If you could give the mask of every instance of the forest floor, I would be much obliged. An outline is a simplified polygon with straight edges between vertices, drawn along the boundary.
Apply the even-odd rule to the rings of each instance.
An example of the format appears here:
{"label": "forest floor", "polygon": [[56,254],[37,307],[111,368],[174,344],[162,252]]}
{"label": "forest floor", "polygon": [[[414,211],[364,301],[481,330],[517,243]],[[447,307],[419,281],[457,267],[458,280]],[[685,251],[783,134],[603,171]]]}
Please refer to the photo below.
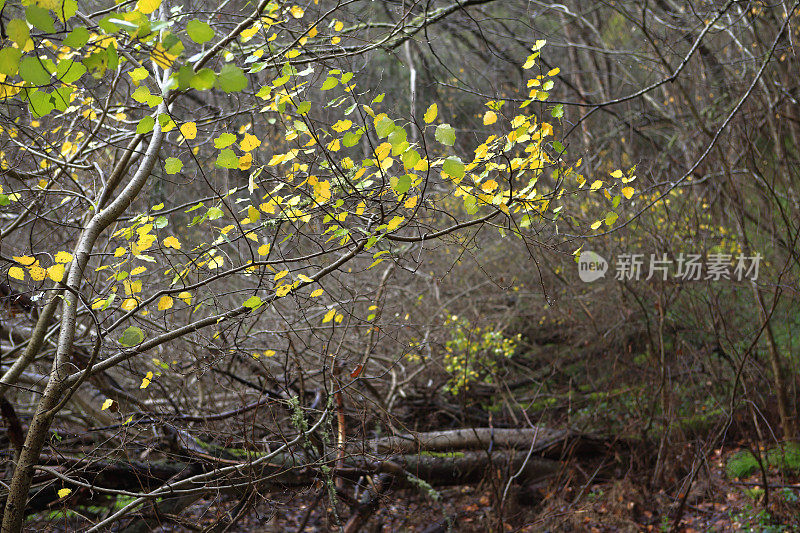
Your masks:
{"label": "forest floor", "polygon": [[[761,471],[732,481],[729,476],[730,463],[747,452],[741,449],[714,452],[706,470],[697,480],[690,492],[679,527],[673,529],[675,516],[682,494],[654,493],[647,489],[645,480],[637,482],[633,473],[619,479],[597,480],[589,485],[556,483],[511,487],[502,523],[499,519],[494,486],[486,480],[474,486],[458,486],[439,489],[440,499],[435,502],[410,489],[391,491],[383,498],[380,506],[362,531],[373,533],[447,531],[447,519],[452,520],[452,531],[465,532],[505,531],[514,532],[647,532],[676,531],[682,533],[748,531],[763,533],[800,531],[800,475],[789,475],[772,467],[767,473],[771,488],[767,496],[763,490]],[[236,532],[337,531],[332,509],[316,502],[315,493],[289,490],[265,494],[254,509],[227,531]],[[166,523],[159,531],[168,532],[199,531],[214,524],[235,502],[223,499],[218,501],[200,500],[186,514],[191,520],[192,527]],[[50,520],[48,528],[62,529]],[[308,516],[305,528],[299,525]],[[585,464],[581,468],[593,467]]]}

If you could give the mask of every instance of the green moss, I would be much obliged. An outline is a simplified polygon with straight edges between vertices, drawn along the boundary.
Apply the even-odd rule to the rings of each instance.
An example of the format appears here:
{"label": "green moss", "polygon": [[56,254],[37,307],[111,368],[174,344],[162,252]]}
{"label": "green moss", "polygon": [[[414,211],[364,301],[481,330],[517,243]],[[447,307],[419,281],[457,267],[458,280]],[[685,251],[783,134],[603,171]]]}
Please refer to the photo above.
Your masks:
{"label": "green moss", "polygon": [[[800,445],[794,443],[790,443],[775,447],[766,452],[765,461],[767,467],[776,468],[782,472],[800,473]],[[741,478],[750,476],[759,469],[758,461],[750,451],[740,451],[729,458],[727,464],[726,469],[727,473],[730,478]]]}
{"label": "green moss", "polygon": [[759,467],[758,462],[751,452],[747,451],[740,451],[729,458],[726,466],[726,470],[728,477],[734,479],[747,477],[754,473]]}
{"label": "green moss", "polygon": [[788,443],[781,446],[774,448],[767,453],[767,461],[770,466],[776,467],[783,471],[790,471],[796,473],[800,473],[800,444],[792,443]]}

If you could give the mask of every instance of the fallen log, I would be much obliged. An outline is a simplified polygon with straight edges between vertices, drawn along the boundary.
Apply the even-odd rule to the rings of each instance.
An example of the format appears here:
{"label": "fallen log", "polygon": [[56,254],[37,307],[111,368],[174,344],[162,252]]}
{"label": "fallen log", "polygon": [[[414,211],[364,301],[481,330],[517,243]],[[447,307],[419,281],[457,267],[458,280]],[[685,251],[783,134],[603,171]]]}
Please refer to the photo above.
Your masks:
{"label": "fallen log", "polygon": [[392,453],[405,454],[420,451],[442,451],[502,448],[525,450],[531,449],[540,450],[561,442],[578,435],[568,430],[557,430],[541,427],[520,429],[482,428],[471,428],[414,434],[408,434],[383,438],[371,441],[378,453]]}

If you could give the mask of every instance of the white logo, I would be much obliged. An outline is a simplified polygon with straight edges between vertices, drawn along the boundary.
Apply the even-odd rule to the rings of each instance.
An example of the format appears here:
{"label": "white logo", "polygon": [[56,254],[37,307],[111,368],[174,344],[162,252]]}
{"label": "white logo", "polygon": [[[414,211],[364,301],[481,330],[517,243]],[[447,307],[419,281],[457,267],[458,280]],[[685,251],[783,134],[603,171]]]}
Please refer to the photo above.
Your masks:
{"label": "white logo", "polygon": [[585,251],[580,254],[578,265],[580,279],[587,283],[592,282],[605,276],[605,274],[608,269],[608,263],[603,257],[596,253],[591,251]]}

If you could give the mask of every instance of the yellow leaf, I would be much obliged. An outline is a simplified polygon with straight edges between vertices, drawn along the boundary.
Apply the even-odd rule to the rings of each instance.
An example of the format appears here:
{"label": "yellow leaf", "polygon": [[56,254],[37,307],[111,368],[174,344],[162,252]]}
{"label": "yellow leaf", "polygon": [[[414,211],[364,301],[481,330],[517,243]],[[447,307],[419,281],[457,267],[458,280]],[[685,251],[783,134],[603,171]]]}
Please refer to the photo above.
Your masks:
{"label": "yellow leaf", "polygon": [[334,319],[335,322],[337,323],[341,323],[343,319],[343,315],[341,314],[337,314]]}
{"label": "yellow leaf", "polygon": [[113,404],[113,400],[111,399],[106,399],[102,405],[101,410],[106,410],[112,406]]}
{"label": "yellow leaf", "polygon": [[272,357],[276,355],[276,351],[274,350],[267,350],[263,352],[266,357]]}
{"label": "yellow leaf", "polygon": [[157,306],[159,311],[167,310],[173,307],[174,300],[170,295],[165,295],[160,298]]}
{"label": "yellow leaf", "polygon": [[299,19],[303,17],[304,15],[304,10],[300,7],[295,5],[290,8],[291,13],[294,18]]}
{"label": "yellow leaf", "polygon": [[493,192],[498,187],[498,183],[494,180],[491,179],[481,184],[481,188],[484,192],[489,193]]}
{"label": "yellow leaf", "polygon": [[548,70],[547,76],[553,76],[557,75],[560,71],[560,69],[561,68],[558,67],[554,68],[549,71]]}
{"label": "yellow leaf", "polygon": [[497,116],[495,112],[493,111],[487,111],[484,115],[483,120],[483,124],[485,125],[489,125],[494,124],[497,120]]}
{"label": "yellow leaf", "polygon": [[121,305],[120,307],[124,310],[129,311],[134,309],[137,305],[137,300],[132,298],[127,298],[129,299],[124,300]]}
{"label": "yellow leaf", "polygon": [[278,281],[284,277],[288,274],[288,270],[283,270],[279,272],[274,276],[274,281]]}
{"label": "yellow leaf", "polygon": [[246,42],[250,40],[259,30],[260,32],[261,26],[257,24],[241,32],[240,37],[242,42]]}
{"label": "yellow leaf", "polygon": [[13,260],[20,264],[24,266],[29,267],[36,265],[39,261],[34,258],[29,256],[12,256]]}
{"label": "yellow leaf", "polygon": [[55,254],[55,261],[58,263],[67,263],[71,261],[73,257],[71,253],[64,251],[60,251]]}
{"label": "yellow leaf", "polygon": [[126,251],[125,248],[121,247],[117,247],[114,253],[114,257],[120,257],[125,254]]}
{"label": "yellow leaf", "polygon": [[251,223],[253,223],[257,222],[260,218],[260,213],[256,208],[252,206],[248,206],[247,212],[248,214],[248,218]]}
{"label": "yellow leaf", "polygon": [[251,168],[253,160],[253,155],[249,152],[239,158],[239,162],[238,167],[241,170],[247,170]]}
{"label": "yellow leaf", "polygon": [[292,289],[292,285],[288,284],[286,284],[279,286],[276,290],[276,295],[279,297],[283,297],[287,295]]}
{"label": "yellow leaf", "polygon": [[621,191],[623,195],[624,195],[626,199],[630,199],[633,195],[635,191],[634,192],[634,188],[630,187],[626,187],[621,190]]}
{"label": "yellow leaf", "polygon": [[153,373],[149,371],[143,379],[141,385],[140,384],[140,389],[146,389],[149,385],[150,384],[153,377]]}
{"label": "yellow leaf", "polygon": [[593,191],[599,189],[601,186],[602,188],[603,183],[601,180],[596,180],[591,184],[590,189]]}
{"label": "yellow leaf", "polygon": [[189,122],[181,125],[180,127],[180,131],[184,138],[191,140],[196,138],[197,131],[196,122]]}
{"label": "yellow leaf", "polygon": [[50,279],[56,282],[62,282],[65,272],[65,266],[62,264],[55,264],[47,269],[47,274]]}
{"label": "yellow leaf", "polygon": [[209,260],[208,265],[207,265],[209,269],[216,269],[224,265],[224,258],[221,256],[214,256]]}
{"label": "yellow leaf", "polygon": [[334,318],[336,314],[336,310],[334,309],[330,309],[326,314],[323,319],[323,323],[325,323],[329,322]]}
{"label": "yellow leaf", "polygon": [[176,237],[172,236],[168,236],[168,237],[164,239],[163,243],[165,247],[172,248],[178,250],[182,247],[180,242]]}
{"label": "yellow leaf", "polygon": [[148,269],[147,268],[143,266],[139,266],[135,268],[130,272],[130,275],[134,276],[142,273],[146,271]]}
{"label": "yellow leaf", "polygon": [[595,230],[600,227],[600,226],[602,223],[602,221],[596,221],[591,225],[591,229]]}
{"label": "yellow leaf", "polygon": [[301,274],[297,276],[301,281],[308,282],[313,282],[314,280],[308,276],[304,274]]}
{"label": "yellow leaf", "polygon": [[58,497],[60,498],[64,498],[71,494],[72,490],[68,488],[62,488],[57,491]]}
{"label": "yellow leaf", "polygon": [[401,216],[395,216],[387,225],[387,231],[389,232],[393,231],[399,227],[405,219],[405,217]]}
{"label": "yellow leaf", "polygon": [[341,21],[336,21],[334,27],[335,31],[340,31],[343,29],[344,25],[345,24]]}
{"label": "yellow leaf", "polygon": [[623,172],[619,169],[612,172],[611,171],[611,176],[618,179],[623,177]]}
{"label": "yellow leaf", "polygon": [[434,121],[438,114],[438,107],[436,103],[434,103],[429,106],[423,117],[426,123],[430,123]]}
{"label": "yellow leaf", "polygon": [[192,301],[192,294],[186,291],[185,291],[178,293],[178,297],[183,300],[186,304],[190,305]]}
{"label": "yellow leaf", "polygon": [[25,276],[25,273],[23,269],[19,267],[14,266],[9,269],[8,274],[11,277],[18,280],[24,280]]}
{"label": "yellow leaf", "polygon": [[323,294],[324,293],[324,289],[320,288],[315,290],[311,293],[311,297],[317,297]]}
{"label": "yellow leaf", "polygon": [[137,10],[144,14],[149,14],[156,10],[161,5],[161,0],[138,0],[137,6]]}
{"label": "yellow leaf", "polygon": [[249,133],[246,133],[243,139],[240,143],[241,150],[245,152],[249,152],[261,145],[261,141],[256,136]]}
{"label": "yellow leaf", "polygon": [[338,120],[332,127],[333,130],[337,132],[342,132],[349,129],[352,125],[352,121],[348,120]]}
{"label": "yellow leaf", "polygon": [[270,244],[262,244],[258,249],[258,254],[261,255],[265,256],[269,254],[271,246]]}
{"label": "yellow leaf", "polygon": [[34,266],[29,268],[29,273],[33,281],[42,281],[47,275],[47,271],[39,266]]}

